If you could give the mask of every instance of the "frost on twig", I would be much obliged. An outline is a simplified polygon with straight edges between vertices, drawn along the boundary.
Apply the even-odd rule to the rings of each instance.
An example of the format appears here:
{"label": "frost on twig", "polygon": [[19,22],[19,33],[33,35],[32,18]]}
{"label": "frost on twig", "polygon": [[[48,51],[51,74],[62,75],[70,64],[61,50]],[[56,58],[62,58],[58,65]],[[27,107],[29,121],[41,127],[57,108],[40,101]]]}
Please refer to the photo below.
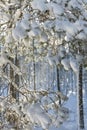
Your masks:
{"label": "frost on twig", "polygon": [[[9,122],[8,123],[12,128],[16,129],[16,128],[20,130],[29,127],[32,129],[32,126],[36,125],[42,127],[44,129],[48,129],[49,127],[52,123],[57,126],[59,126],[55,121],[57,117],[57,119],[59,122],[59,124],[62,124],[68,117],[68,109],[62,108],[62,111],[60,106],[58,106],[58,101],[57,99],[56,103],[54,97],[56,97],[56,99],[60,97],[62,100],[66,100],[68,98],[60,92],[56,92],[43,90],[40,91],[36,90],[37,91],[27,89],[26,86],[22,88],[23,87],[18,87],[14,81],[11,80],[13,79],[8,78],[3,72],[3,76],[7,81],[8,79],[8,83],[12,83],[12,84],[20,94],[20,98],[19,103],[10,100],[9,101],[9,96],[7,101],[7,99],[3,99],[1,102],[0,107],[1,108],[0,110],[3,114],[4,113],[5,122]],[[50,115],[49,110],[56,111],[54,110],[59,111],[60,115],[59,117],[57,114],[59,113],[56,113],[56,117],[55,116],[51,118],[52,115]],[[50,101],[50,98],[50,94],[53,95],[51,94],[55,95],[52,100],[52,96]],[[48,103],[47,104],[44,99],[45,97],[48,101]],[[33,117],[32,115],[33,113]],[[7,104],[9,105],[6,105]],[[4,127],[5,129],[5,126]]]}
{"label": "frost on twig", "polygon": [[22,74],[19,68],[10,61],[9,58],[5,52],[2,52],[0,58],[1,63],[0,61],[0,67],[6,66],[8,63],[10,65],[16,74],[21,75],[22,75]]}

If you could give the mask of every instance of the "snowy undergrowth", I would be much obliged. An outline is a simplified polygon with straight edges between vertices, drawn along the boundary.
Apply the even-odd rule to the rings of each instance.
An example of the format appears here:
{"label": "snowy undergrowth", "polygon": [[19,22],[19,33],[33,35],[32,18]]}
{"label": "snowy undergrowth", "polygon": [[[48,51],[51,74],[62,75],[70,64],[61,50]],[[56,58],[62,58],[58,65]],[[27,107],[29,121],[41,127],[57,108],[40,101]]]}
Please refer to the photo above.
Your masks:
{"label": "snowy undergrowth", "polygon": [[[68,94],[69,99],[65,104],[64,106],[68,108],[69,108],[69,116],[68,120],[63,123],[59,128],[54,127],[56,126],[52,126],[48,129],[51,130],[77,130],[77,101],[76,92],[71,92],[71,90]],[[86,95],[84,91],[84,115],[85,125],[85,129],[83,130],[87,130],[87,112],[86,109],[87,111],[87,106],[86,101],[87,103],[86,99]],[[43,130],[41,128],[37,127],[35,127],[34,130]]]}

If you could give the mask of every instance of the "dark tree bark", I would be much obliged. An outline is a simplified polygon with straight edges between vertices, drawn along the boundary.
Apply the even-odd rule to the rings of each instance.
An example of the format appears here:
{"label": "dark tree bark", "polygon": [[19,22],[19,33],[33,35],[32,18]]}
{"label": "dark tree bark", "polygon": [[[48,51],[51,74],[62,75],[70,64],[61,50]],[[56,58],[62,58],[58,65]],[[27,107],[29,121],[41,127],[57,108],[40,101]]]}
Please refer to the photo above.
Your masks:
{"label": "dark tree bark", "polygon": [[[19,79],[19,75],[17,73],[15,76],[15,82],[17,85],[18,87],[19,85],[19,81],[20,83]],[[16,97],[15,96],[17,103],[19,100],[19,93],[16,89],[15,91],[15,95]],[[18,68],[19,66],[19,60],[16,55],[15,62],[15,64]]]}
{"label": "dark tree bark", "polygon": [[[19,93],[16,89],[12,84],[11,82],[10,84],[10,89],[11,97],[15,99],[16,99],[17,102],[19,99]],[[15,75],[12,67],[10,67],[10,77],[12,81],[14,81],[17,85],[18,87],[19,85],[19,75],[17,74]],[[19,60],[18,60],[16,55],[15,61],[15,65],[18,66],[19,66]],[[10,61],[14,63],[14,60],[11,58],[8,59],[12,60]]]}
{"label": "dark tree bark", "polygon": [[83,68],[82,67],[82,63],[79,68],[79,91],[78,89],[79,92],[78,97],[79,95],[78,99],[79,97],[79,127],[82,129],[84,129],[84,116],[83,103],[83,91],[82,93],[83,88],[82,77]]}
{"label": "dark tree bark", "polygon": [[[57,88],[59,92],[61,91],[60,88],[60,79],[59,72],[59,68],[57,66]],[[61,105],[61,98],[59,96],[59,105]]]}
{"label": "dark tree bark", "polygon": [[[16,99],[16,91],[13,85],[12,84],[11,82],[10,84],[10,93],[11,97]],[[12,67],[10,67],[10,78],[13,82],[14,78],[14,73]],[[11,62],[13,59],[10,58]]]}

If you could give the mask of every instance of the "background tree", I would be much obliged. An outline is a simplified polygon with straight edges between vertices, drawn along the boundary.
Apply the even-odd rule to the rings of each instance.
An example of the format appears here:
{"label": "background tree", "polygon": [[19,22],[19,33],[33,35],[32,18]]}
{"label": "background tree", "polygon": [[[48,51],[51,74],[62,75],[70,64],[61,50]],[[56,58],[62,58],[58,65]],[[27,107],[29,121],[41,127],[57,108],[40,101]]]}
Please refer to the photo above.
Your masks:
{"label": "background tree", "polygon": [[[33,56],[35,60],[35,62],[42,61],[49,62],[50,65],[53,66],[57,65],[62,64],[66,70],[72,69],[77,74],[79,70],[79,66],[83,60],[87,57],[83,57],[83,52],[79,52],[75,51],[80,47],[84,48],[84,46],[86,42],[86,37],[87,33],[86,28],[87,30],[86,23],[86,1],[79,0],[81,1],[69,0],[71,1],[65,0],[64,2],[61,0],[53,0],[49,1],[43,0],[36,1],[38,0],[28,1],[27,0],[17,1],[12,0],[6,1],[2,0],[0,3],[1,9],[0,11],[1,15],[1,26],[0,30],[1,36],[0,34],[1,43],[4,47],[9,56],[14,58],[15,60],[15,48],[17,48],[17,52],[18,58],[22,56],[24,63],[22,64],[28,63],[33,61]],[[23,85],[24,86],[26,86],[26,82],[24,78],[25,76],[21,70],[20,72],[20,67],[14,66],[14,64],[4,56],[2,55],[1,57],[2,61],[0,66],[3,66],[3,62],[5,64],[9,63],[14,70],[17,75],[22,75]],[[19,90],[17,86],[17,84],[9,79],[9,83],[10,81],[18,91]],[[19,92],[23,95],[23,90]]]}

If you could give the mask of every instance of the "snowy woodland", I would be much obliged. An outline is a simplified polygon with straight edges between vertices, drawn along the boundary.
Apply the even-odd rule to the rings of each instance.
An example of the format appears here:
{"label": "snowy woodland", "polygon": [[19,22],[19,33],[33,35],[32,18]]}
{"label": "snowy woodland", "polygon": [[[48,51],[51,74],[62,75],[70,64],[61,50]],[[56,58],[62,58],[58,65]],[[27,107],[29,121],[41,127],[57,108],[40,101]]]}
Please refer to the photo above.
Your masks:
{"label": "snowy woodland", "polygon": [[0,130],[87,130],[87,0],[0,0]]}

